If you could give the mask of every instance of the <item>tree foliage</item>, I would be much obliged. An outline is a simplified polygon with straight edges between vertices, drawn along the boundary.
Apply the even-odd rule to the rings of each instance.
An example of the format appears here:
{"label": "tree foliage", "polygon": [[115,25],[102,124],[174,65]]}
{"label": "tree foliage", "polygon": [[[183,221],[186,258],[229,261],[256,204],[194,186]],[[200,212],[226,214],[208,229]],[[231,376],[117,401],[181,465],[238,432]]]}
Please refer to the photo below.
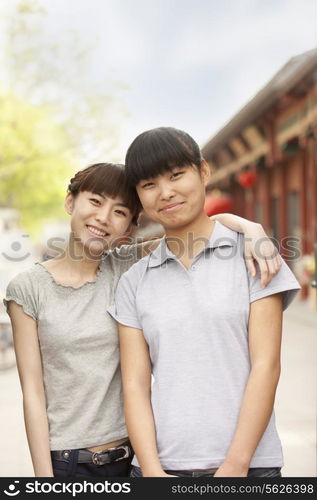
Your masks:
{"label": "tree foliage", "polygon": [[5,67],[0,68],[0,78],[2,89],[0,93],[0,205],[19,209],[24,228],[35,232],[43,220],[49,217],[58,217],[63,214],[62,201],[67,183],[74,170],[94,161],[107,161],[116,160],[115,152],[120,124],[125,112],[115,94],[120,85],[111,81],[110,74],[105,70],[105,80],[93,85],[89,75],[95,41],[85,47],[76,34],[55,28],[55,33],[50,31],[46,11],[41,0],[21,0],[10,3],[6,15],[6,39],[7,55]]}
{"label": "tree foliage", "polygon": [[63,199],[65,195],[65,186],[74,169],[74,165],[67,152],[67,140],[60,126],[56,125],[48,112],[42,107],[32,105],[14,96],[7,94],[1,94],[0,99],[1,116],[0,121],[0,205],[19,209],[21,216],[21,224],[33,234],[39,229],[42,219],[63,216]]}
{"label": "tree foliage", "polygon": [[[80,159],[103,157],[114,154],[122,121],[127,115],[117,94],[125,88],[122,83],[113,80],[111,71],[103,65],[103,61],[94,60],[94,50],[99,43],[92,33],[89,44],[80,40],[80,35],[70,30],[66,30],[48,23],[49,12],[46,11],[41,0],[20,0],[11,10],[7,27],[7,74],[11,89],[16,95],[27,98],[33,104],[49,104],[59,122],[68,136],[68,143],[73,155]],[[96,65],[100,69],[97,80],[92,80],[91,74],[95,72]]]}

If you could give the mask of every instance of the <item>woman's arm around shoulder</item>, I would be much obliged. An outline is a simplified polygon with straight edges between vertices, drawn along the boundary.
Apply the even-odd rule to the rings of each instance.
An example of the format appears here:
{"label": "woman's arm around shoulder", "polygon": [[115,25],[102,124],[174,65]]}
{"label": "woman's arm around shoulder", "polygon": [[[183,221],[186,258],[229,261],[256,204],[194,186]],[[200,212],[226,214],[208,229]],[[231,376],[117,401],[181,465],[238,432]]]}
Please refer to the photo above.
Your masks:
{"label": "woman's arm around shoulder", "polygon": [[233,214],[227,213],[223,213],[209,217],[213,220],[216,220],[233,230],[244,234],[245,243],[244,248],[244,256],[248,270],[253,278],[256,274],[255,262],[257,262],[261,273],[261,286],[263,287],[269,284],[272,279],[278,272],[281,267],[281,260],[277,249],[264,230],[261,224],[253,222]]}

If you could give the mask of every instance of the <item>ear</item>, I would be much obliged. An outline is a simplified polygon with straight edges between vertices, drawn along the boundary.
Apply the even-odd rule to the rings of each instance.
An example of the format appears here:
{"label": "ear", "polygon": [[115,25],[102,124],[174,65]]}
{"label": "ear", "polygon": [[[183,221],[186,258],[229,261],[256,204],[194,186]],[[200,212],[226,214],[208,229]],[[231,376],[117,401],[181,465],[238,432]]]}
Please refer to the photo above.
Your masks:
{"label": "ear", "polygon": [[203,157],[201,164],[201,168],[200,170],[201,176],[205,186],[209,183],[210,179],[210,169],[209,165],[205,159]]}
{"label": "ear", "polygon": [[68,193],[65,199],[64,206],[65,209],[68,214],[71,215],[73,211],[74,201],[73,195],[70,193]]}

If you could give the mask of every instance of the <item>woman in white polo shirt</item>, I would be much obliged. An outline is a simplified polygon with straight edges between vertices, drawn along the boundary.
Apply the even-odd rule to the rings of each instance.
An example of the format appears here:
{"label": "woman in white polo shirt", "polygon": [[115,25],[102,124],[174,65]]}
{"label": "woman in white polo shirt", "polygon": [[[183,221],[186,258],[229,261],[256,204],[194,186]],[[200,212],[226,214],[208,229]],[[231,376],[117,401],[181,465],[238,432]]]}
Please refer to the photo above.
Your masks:
{"label": "woman in white polo shirt", "polygon": [[[193,139],[187,133],[171,128],[158,128],[143,133],[133,141],[126,155],[126,169],[131,186],[135,186],[145,212],[153,220],[163,225],[166,236],[157,249],[130,268],[119,281],[114,306],[108,310],[119,323],[121,360],[127,429],[136,454],[132,476],[197,476],[202,475],[223,477],[248,476],[279,476],[283,461],[281,446],[275,425],[273,407],[275,394],[280,372],[280,350],[282,326],[282,310],[287,307],[299,288],[297,281],[285,263],[266,288],[261,287],[259,277],[248,274],[243,255],[244,238],[241,234],[209,219],[204,213],[205,189],[209,176],[209,169]],[[155,380],[151,386],[151,374]]]}

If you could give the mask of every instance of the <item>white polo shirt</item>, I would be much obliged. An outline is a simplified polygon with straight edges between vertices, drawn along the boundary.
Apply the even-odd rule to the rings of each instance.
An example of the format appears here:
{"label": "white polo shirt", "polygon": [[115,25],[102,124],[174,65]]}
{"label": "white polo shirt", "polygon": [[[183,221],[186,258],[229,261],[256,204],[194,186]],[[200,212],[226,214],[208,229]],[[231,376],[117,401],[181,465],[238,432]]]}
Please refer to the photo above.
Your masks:
{"label": "white polo shirt", "polygon": [[[254,279],[248,273],[243,255],[244,236],[216,222],[211,236],[206,246],[193,260],[187,271],[167,246],[164,239],[155,251],[132,266],[120,279],[115,296],[115,304],[107,310],[119,323],[142,330],[149,347],[154,379],[151,398],[155,422],[158,453],[162,467],[167,470],[201,469],[219,467],[225,458],[236,428],[240,408],[250,369],[248,349],[248,321],[251,302],[283,291],[283,309],[287,307],[300,287],[290,269],[284,262],[280,271],[265,288],[261,288],[259,272]],[[275,467],[283,465],[283,456],[273,413],[266,430],[253,456],[250,467]],[[133,464],[139,465],[135,457]]]}

